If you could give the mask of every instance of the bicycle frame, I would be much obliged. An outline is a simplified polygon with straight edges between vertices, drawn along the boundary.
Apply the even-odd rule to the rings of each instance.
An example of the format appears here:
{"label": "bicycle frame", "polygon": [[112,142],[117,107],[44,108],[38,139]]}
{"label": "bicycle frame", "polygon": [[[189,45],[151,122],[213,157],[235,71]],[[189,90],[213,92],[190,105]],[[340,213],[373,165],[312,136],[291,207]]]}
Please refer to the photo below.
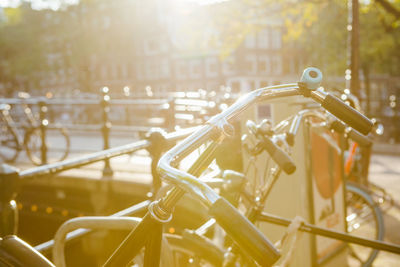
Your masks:
{"label": "bicycle frame", "polygon": [[[147,243],[146,254],[150,253],[155,261],[159,261],[159,243],[161,232],[161,223],[169,221],[173,207],[186,191],[198,197],[206,206],[210,207],[218,201],[221,197],[208,186],[196,178],[201,172],[204,166],[208,166],[211,154],[217,144],[222,141],[225,136],[233,135],[232,129],[228,122],[232,120],[253,103],[257,101],[289,96],[300,95],[298,84],[285,85],[269,87],[256,90],[244,96],[227,109],[209,120],[206,125],[202,127],[161,157],[158,167],[161,177],[171,183],[177,186],[173,189],[163,198],[152,203],[149,208],[149,211],[137,228],[130,234],[124,242],[108,261],[105,266],[123,265],[130,261],[125,257],[134,255],[146,243],[143,229],[148,227],[140,227],[148,223],[158,234],[152,234]],[[176,166],[182,159],[208,140],[215,140],[214,145],[209,146],[207,149],[192,166],[187,173],[179,170],[170,165]],[[130,240],[136,240],[132,243]]]}
{"label": "bicycle frame", "polygon": [[[208,123],[164,155],[159,162],[158,168],[162,177],[176,186],[164,197],[151,203],[148,212],[136,228],[130,234],[107,262],[104,266],[118,266],[125,265],[139,252],[141,248],[145,246],[145,266],[158,266],[160,261],[160,251],[162,231],[162,224],[170,220],[172,210],[181,196],[187,191],[196,196],[207,206],[212,208],[221,198],[207,185],[196,178],[213,159],[213,153],[215,148],[225,137],[233,134],[232,129],[229,123],[233,120],[243,111],[257,101],[302,94],[301,89],[297,84],[291,84],[264,88],[255,91],[245,96],[224,112],[212,118]],[[179,171],[176,167],[185,157],[209,140],[213,141],[191,167],[188,172]],[[300,230],[340,239],[358,240],[348,235],[319,228],[305,223]],[[280,218],[271,216],[262,212],[254,217],[261,221],[271,222],[283,225],[288,225],[288,221]],[[374,245],[382,245],[380,248],[400,254],[400,247],[367,240]],[[310,96],[320,101],[324,101],[324,93],[320,91],[310,91]],[[274,175],[279,176],[279,169]],[[366,240],[358,238],[359,242]]]}
{"label": "bicycle frame", "polygon": [[[270,180],[259,190],[259,195],[253,196],[244,190],[235,192],[245,197],[245,199],[251,202],[250,209],[245,213],[251,222],[265,222],[288,227],[292,221],[287,219],[267,213],[263,211],[266,200],[273,186],[279,177],[282,170],[277,166],[272,169]],[[379,240],[374,240],[360,237],[330,229],[328,229],[307,223],[303,223],[298,230],[316,235],[317,235],[331,238],[380,250],[388,251],[393,253],[400,254],[400,246],[386,243]],[[317,109],[303,110],[288,119],[281,121],[278,125],[273,128],[273,132],[278,133],[270,138],[273,139],[286,138],[286,135],[282,135],[284,129],[288,126],[290,129],[287,134],[296,136],[303,121],[309,118],[317,118],[322,121],[318,123],[313,123],[314,126],[329,129],[329,125],[338,121],[333,116]],[[203,235],[216,223],[214,219],[211,219],[205,223],[193,232],[198,235]],[[233,247],[230,251],[238,253],[237,247]],[[346,129],[347,133],[352,130]],[[234,257],[229,260],[235,261]],[[218,187],[222,187],[221,182],[220,183]],[[210,185],[214,182],[211,179]]]}
{"label": "bicycle frame", "polygon": [[[224,204],[223,199],[206,184],[196,178],[211,163],[214,150],[225,137],[233,134],[233,129],[230,123],[246,109],[258,101],[268,100],[283,97],[302,95],[312,98],[333,111],[343,109],[341,114],[343,118],[343,110],[352,112],[350,110],[321,90],[316,90],[316,86],[306,81],[302,84],[292,84],[275,86],[259,89],[244,96],[229,108],[220,114],[215,116],[193,134],[187,138],[164,155],[159,162],[158,169],[163,178],[176,186],[162,198],[150,203],[147,214],[108,260],[104,266],[123,266],[130,262],[133,257],[140,252],[141,248],[145,246],[144,266],[159,266],[162,231],[162,224],[170,221],[172,211],[176,203],[187,191],[199,199],[209,208],[216,220],[239,245],[243,245],[254,259],[264,265],[272,265],[279,256],[279,252],[265,239],[260,239],[259,232],[253,230],[253,225],[242,218],[235,208]],[[213,141],[186,172],[177,169],[178,164],[188,155],[209,140]],[[264,242],[261,250],[257,245],[255,254],[251,253],[252,243],[259,243]],[[371,125],[360,115],[365,124],[360,126],[366,126],[363,131],[369,131]],[[241,224],[230,227],[229,223],[236,222],[236,218],[242,220]],[[48,174],[60,170],[55,166],[54,171],[47,170]],[[350,121],[360,117],[353,114]],[[259,220],[266,220],[263,213]],[[266,246],[266,254],[257,252],[264,252]],[[235,220],[229,221],[232,216]],[[235,226],[245,226],[245,228],[237,227]],[[220,208],[228,208],[226,211]]]}
{"label": "bicycle frame", "polygon": [[23,142],[21,139],[21,137],[19,134],[15,125],[15,123],[9,112],[11,108],[10,105],[6,104],[4,104],[4,108],[1,109],[1,115],[4,121],[12,132],[14,133],[17,138],[18,145],[18,149],[21,149]]}
{"label": "bicycle frame", "polygon": [[[158,170],[162,178],[176,186],[161,199],[153,202],[149,207],[149,211],[138,226],[131,232],[121,245],[108,260],[105,266],[117,266],[126,265],[132,255],[136,255],[142,246],[146,246],[145,263],[158,265],[160,256],[161,224],[170,220],[172,210],[179,199],[187,192],[195,196],[214,211],[214,215],[224,229],[245,249],[254,257],[259,257],[255,260],[266,265],[272,264],[279,258],[279,254],[273,246],[263,239],[261,242],[269,255],[261,253],[259,247],[252,246],[256,240],[251,240],[252,236],[259,238],[261,233],[255,230],[249,221],[240,221],[247,227],[248,232],[241,233],[241,229],[233,228],[226,217],[231,215],[238,217],[236,209],[232,208],[224,213],[218,214],[222,207],[228,207],[223,203],[223,199],[207,185],[196,178],[210,162],[211,155],[216,145],[226,137],[233,134],[233,128],[229,123],[250,106],[256,102],[298,95],[303,95],[312,98],[329,109],[337,112],[343,118],[356,124],[359,118],[365,122],[362,131],[369,132],[372,126],[368,119],[351,109],[339,100],[320,90],[316,90],[321,79],[322,75],[318,69],[310,68],[304,71],[301,84],[291,84],[274,86],[258,89],[242,97],[226,110],[210,119],[204,126],[163,155],[158,164]],[[180,161],[209,140],[214,141],[190,168],[187,173],[176,168]],[[352,113],[352,118],[346,118],[347,112]],[[150,235],[146,232],[153,228]],[[254,247],[257,251],[252,251]],[[241,214],[238,218],[242,219]],[[148,254],[153,256],[146,256]]]}
{"label": "bicycle frame", "polygon": [[[15,122],[9,112],[11,109],[10,105],[4,103],[5,107],[5,108],[1,109],[1,115],[9,128],[16,135],[19,148],[17,149],[21,150],[23,146],[25,135],[24,133],[21,137],[21,133],[18,130]],[[39,125],[33,114],[31,109],[28,105],[27,103],[22,102],[22,109],[24,114],[27,119],[29,125],[24,127],[25,128],[34,128],[38,126]]]}

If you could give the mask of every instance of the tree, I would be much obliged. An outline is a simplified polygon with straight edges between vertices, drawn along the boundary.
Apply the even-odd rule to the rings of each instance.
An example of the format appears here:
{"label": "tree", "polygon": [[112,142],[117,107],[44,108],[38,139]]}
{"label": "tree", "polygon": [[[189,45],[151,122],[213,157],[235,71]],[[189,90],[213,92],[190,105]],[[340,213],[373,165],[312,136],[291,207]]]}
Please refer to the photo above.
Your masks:
{"label": "tree", "polygon": [[23,5],[17,8],[5,8],[6,22],[0,25],[0,46],[3,56],[0,63],[1,67],[0,74],[0,82],[7,85],[12,88],[16,86],[22,90],[26,90],[38,80],[37,73],[42,70],[43,66],[45,49],[42,42],[41,36],[43,21],[40,12],[31,10],[28,5]]}
{"label": "tree", "polygon": [[[281,19],[285,30],[284,40],[287,47],[295,47],[304,54],[303,61],[305,65],[311,65],[320,66],[328,76],[344,76],[345,70],[349,65],[347,52],[348,40],[347,22],[348,18],[347,0],[299,0],[295,1],[289,0],[274,1],[270,0],[237,0],[228,5],[211,8],[213,24],[221,33],[219,42],[228,54],[240,45],[246,35],[259,29],[265,19]],[[376,0],[372,2],[361,2],[361,8],[360,21],[361,25],[360,36],[361,65],[374,73],[388,73],[394,75],[400,73],[399,65],[400,41],[400,1]]]}

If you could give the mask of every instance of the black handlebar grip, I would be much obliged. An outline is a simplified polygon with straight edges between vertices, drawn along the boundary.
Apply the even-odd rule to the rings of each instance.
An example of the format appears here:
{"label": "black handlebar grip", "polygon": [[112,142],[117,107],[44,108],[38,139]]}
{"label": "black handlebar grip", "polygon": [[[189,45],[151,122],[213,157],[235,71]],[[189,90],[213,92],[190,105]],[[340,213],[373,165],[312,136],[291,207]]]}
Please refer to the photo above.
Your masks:
{"label": "black handlebar grip", "polygon": [[219,198],[210,208],[210,213],[216,220],[219,224],[234,241],[259,264],[262,266],[270,266],[276,262],[279,258],[280,254],[274,246],[255,226],[227,201],[223,198]]}
{"label": "black handlebar grip", "polygon": [[361,146],[367,147],[372,145],[372,140],[368,137],[351,128],[349,129],[351,130],[346,133],[346,126],[342,121],[336,120],[331,124],[331,129],[332,129],[339,133],[344,134],[345,132],[347,135],[347,137],[358,143]]}
{"label": "black handlebar grip", "polygon": [[357,131],[353,129],[351,129],[347,134],[348,137],[359,144],[359,145],[364,147],[368,147],[372,145],[372,140],[367,136],[363,135]]}
{"label": "black handlebar grip", "polygon": [[353,128],[365,135],[371,131],[374,123],[365,116],[353,108],[349,106],[336,97],[330,94],[327,94],[321,105],[330,112],[343,121]]}
{"label": "black handlebar grip", "polygon": [[289,155],[266,136],[262,135],[264,148],[268,152],[271,157],[279,166],[284,172],[288,174],[292,174],[296,169],[296,166]]}
{"label": "black handlebar grip", "polygon": [[346,130],[346,126],[347,127],[342,121],[338,120],[335,119],[332,123],[331,122],[330,128],[337,132],[337,133],[344,134]]}

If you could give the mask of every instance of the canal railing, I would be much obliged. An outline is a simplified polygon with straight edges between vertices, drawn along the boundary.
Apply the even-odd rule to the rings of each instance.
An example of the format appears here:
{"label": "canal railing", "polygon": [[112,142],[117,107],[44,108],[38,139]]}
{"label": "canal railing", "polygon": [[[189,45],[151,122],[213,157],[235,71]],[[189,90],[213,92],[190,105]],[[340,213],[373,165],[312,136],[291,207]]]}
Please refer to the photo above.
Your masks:
{"label": "canal railing", "polygon": [[[19,183],[23,180],[35,178],[47,177],[58,174],[67,170],[78,168],[101,161],[108,161],[113,158],[145,149],[149,152],[151,159],[151,171],[153,179],[153,192],[162,184],[156,170],[156,165],[162,153],[177,141],[186,137],[195,131],[199,127],[191,127],[193,128],[182,129],[178,131],[170,133],[166,133],[159,130],[149,132],[146,139],[120,146],[111,148],[59,162],[44,165],[24,170],[20,170],[12,166],[5,164],[0,165],[0,207],[1,213],[0,236],[16,233],[18,221],[18,208],[15,200],[17,196]],[[103,171],[103,178],[108,181],[113,178],[113,172],[105,168]]]}

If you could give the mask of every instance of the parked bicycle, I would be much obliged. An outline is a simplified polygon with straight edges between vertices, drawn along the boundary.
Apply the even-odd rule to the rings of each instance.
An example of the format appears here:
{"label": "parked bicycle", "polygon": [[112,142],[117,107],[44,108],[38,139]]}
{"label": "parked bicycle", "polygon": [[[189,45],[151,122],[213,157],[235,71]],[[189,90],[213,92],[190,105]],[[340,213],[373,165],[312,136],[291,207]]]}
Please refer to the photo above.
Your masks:
{"label": "parked bicycle", "polygon": [[[388,209],[394,204],[393,199],[383,188],[371,182],[368,175],[372,149],[372,138],[383,134],[383,126],[375,121],[376,129],[369,137],[363,137],[347,141],[348,148],[345,154],[345,161],[344,170],[347,182],[347,189],[348,215],[348,231],[358,233],[364,236],[374,237],[379,240],[383,239],[385,230],[384,225],[382,209]],[[379,251],[357,246],[351,246],[351,255],[364,266],[371,266]],[[340,96],[343,101],[360,112],[362,112],[360,103],[357,97],[346,90]]]}
{"label": "parked bicycle", "polygon": [[[378,240],[383,240],[384,236],[384,228],[383,215],[378,203],[374,201],[372,196],[360,179],[355,180],[350,173],[348,167],[357,155],[355,155],[354,146],[350,146],[350,153],[345,153],[347,157],[344,164],[345,185],[346,193],[345,197],[346,203],[346,216],[347,232],[357,236],[361,236]],[[347,139],[346,143],[342,145],[341,152],[345,151],[347,143],[350,142],[370,151],[372,142],[369,138],[350,128],[330,114],[318,109],[304,110],[298,113],[292,120],[290,130],[286,132],[285,136],[289,139],[291,144],[293,144],[294,137],[297,133],[300,121],[306,121],[316,127],[330,131],[334,131],[342,135]],[[350,255],[363,266],[370,266],[377,256],[379,250],[358,246],[350,244]],[[281,123],[282,127],[287,124],[287,120]],[[331,139],[330,135],[325,135],[325,138]],[[328,140],[329,142],[334,144],[335,140]]]}
{"label": "parked bicycle", "polygon": [[[30,96],[26,94],[20,94],[21,102],[21,108],[23,112],[23,118],[19,118],[18,121],[22,126],[18,128],[10,113],[12,107],[8,104],[0,104],[0,157],[6,162],[14,162],[22,150],[25,150],[28,157],[34,165],[40,165],[63,160],[68,156],[70,144],[70,140],[66,128],[56,125],[49,125],[49,121],[45,118],[39,118],[34,114],[29,106],[25,101]],[[47,111],[47,107],[38,103],[43,112]]]}
{"label": "parked bicycle", "polygon": [[[289,152],[294,144],[300,126],[304,122],[317,131],[331,145],[336,146],[336,140],[330,138],[329,131],[334,130],[348,138],[352,138],[365,145],[369,143],[368,138],[351,129],[329,114],[320,110],[314,109],[312,110],[304,110],[288,119],[284,120],[275,127],[268,120],[264,120],[258,125],[251,121],[246,123],[247,128],[254,140],[246,134],[243,138],[245,152],[249,154],[252,162],[248,163],[245,175],[227,170],[218,178],[207,179],[207,184],[220,190],[220,194],[227,199],[236,207],[246,204],[246,215],[252,223],[266,222],[267,215],[262,213],[265,202],[282,171],[289,174],[293,172],[295,167],[289,156],[285,151]],[[346,213],[347,231],[353,235],[378,240],[383,240],[384,228],[382,213],[369,194],[358,185],[347,181],[345,185],[347,214]],[[173,242],[173,249],[182,252],[186,248],[185,256],[180,255],[179,258],[184,258],[186,263],[197,261],[202,262],[207,255],[214,255],[210,258],[216,266],[220,266],[224,258],[221,251],[205,243],[200,245],[205,235],[214,232],[215,219],[211,219],[194,231],[185,231],[183,237],[185,241]],[[379,250],[358,245],[350,244],[351,256],[358,260],[362,266],[370,266],[376,257]],[[256,185],[249,187],[246,175],[249,166],[255,166],[256,157],[266,150],[277,166],[271,166],[269,160],[263,164],[264,170],[258,170],[256,176],[258,181],[253,181]],[[238,259],[231,256],[230,262],[224,262],[228,266]],[[226,248],[226,251],[236,251],[232,248]],[[197,257],[193,256],[196,250]],[[243,204],[239,204],[239,198]]]}
{"label": "parked bicycle", "polygon": [[[215,150],[224,138],[233,134],[232,120],[248,107],[260,100],[269,100],[284,97],[299,95],[310,97],[353,127],[365,134],[371,130],[372,124],[368,119],[329,94],[317,89],[322,76],[319,70],[311,68],[306,70],[300,83],[268,87],[256,90],[241,98],[229,108],[214,117],[190,136],[163,155],[159,162],[158,169],[162,178],[175,186],[167,194],[151,203],[148,207],[148,211],[143,218],[134,223],[136,226],[108,259],[104,266],[125,266],[135,261],[135,257],[143,258],[143,266],[159,266],[162,253],[161,247],[162,239],[162,225],[170,221],[172,217],[172,212],[177,202],[187,192],[199,200],[209,209],[209,213],[231,239],[232,250],[227,251],[222,247],[222,260],[254,265],[256,263],[262,266],[269,266],[275,263],[280,257],[281,253],[252,223],[252,212],[249,216],[250,220],[245,217],[233,206],[202,180],[197,179],[214,159]],[[299,227],[300,230],[343,240],[371,246],[393,252],[400,253],[400,247],[376,241],[359,238],[314,226],[303,222]],[[259,135],[265,143],[262,148],[268,150],[279,166],[278,173],[280,168],[289,173],[293,170],[293,164],[283,151],[275,146],[272,141]],[[186,242],[179,247],[182,251],[172,248],[174,252],[185,253],[189,251],[194,257],[189,258],[189,263],[201,255],[196,250],[196,241],[200,248],[205,248],[209,251],[221,249],[206,239],[200,238],[190,243]],[[191,153],[206,143],[208,147],[203,151],[187,171],[178,170],[179,163]],[[288,221],[258,211],[256,207],[252,209],[259,220],[268,221],[274,220],[277,224],[288,225]],[[32,249],[25,249],[25,259],[38,259],[39,255]],[[4,262],[15,260],[15,256],[10,250],[0,259]],[[42,261],[38,266],[51,266],[51,263]],[[91,222],[94,228],[97,228],[95,222]],[[204,260],[209,261],[211,257],[207,256]]]}
{"label": "parked bicycle", "polygon": [[[270,266],[279,259],[280,253],[257,228],[228,202],[203,182],[197,178],[214,158],[212,154],[223,137],[233,135],[233,129],[229,122],[256,101],[297,95],[301,94],[314,99],[339,117],[364,133],[368,133],[373,125],[368,119],[344,104],[336,98],[317,89],[322,76],[319,70],[310,68],[306,70],[303,76],[302,83],[268,87],[254,91],[243,97],[230,107],[218,115],[209,120],[207,124],[168,152],[164,154],[159,163],[159,170],[162,177],[177,186],[161,199],[152,203],[149,208],[149,212],[108,260],[105,266],[119,266],[128,264],[131,260],[132,255],[136,254],[146,244],[150,244],[144,253],[152,255],[148,262],[158,266],[159,259],[161,227],[159,223],[164,223],[170,220],[172,210],[178,200],[187,192],[201,200],[203,204],[210,208],[210,213],[219,224],[241,249],[239,250],[262,266]],[[177,169],[179,162],[201,145],[211,141],[211,143],[190,168],[187,172]],[[148,235],[150,228],[152,234]]]}

